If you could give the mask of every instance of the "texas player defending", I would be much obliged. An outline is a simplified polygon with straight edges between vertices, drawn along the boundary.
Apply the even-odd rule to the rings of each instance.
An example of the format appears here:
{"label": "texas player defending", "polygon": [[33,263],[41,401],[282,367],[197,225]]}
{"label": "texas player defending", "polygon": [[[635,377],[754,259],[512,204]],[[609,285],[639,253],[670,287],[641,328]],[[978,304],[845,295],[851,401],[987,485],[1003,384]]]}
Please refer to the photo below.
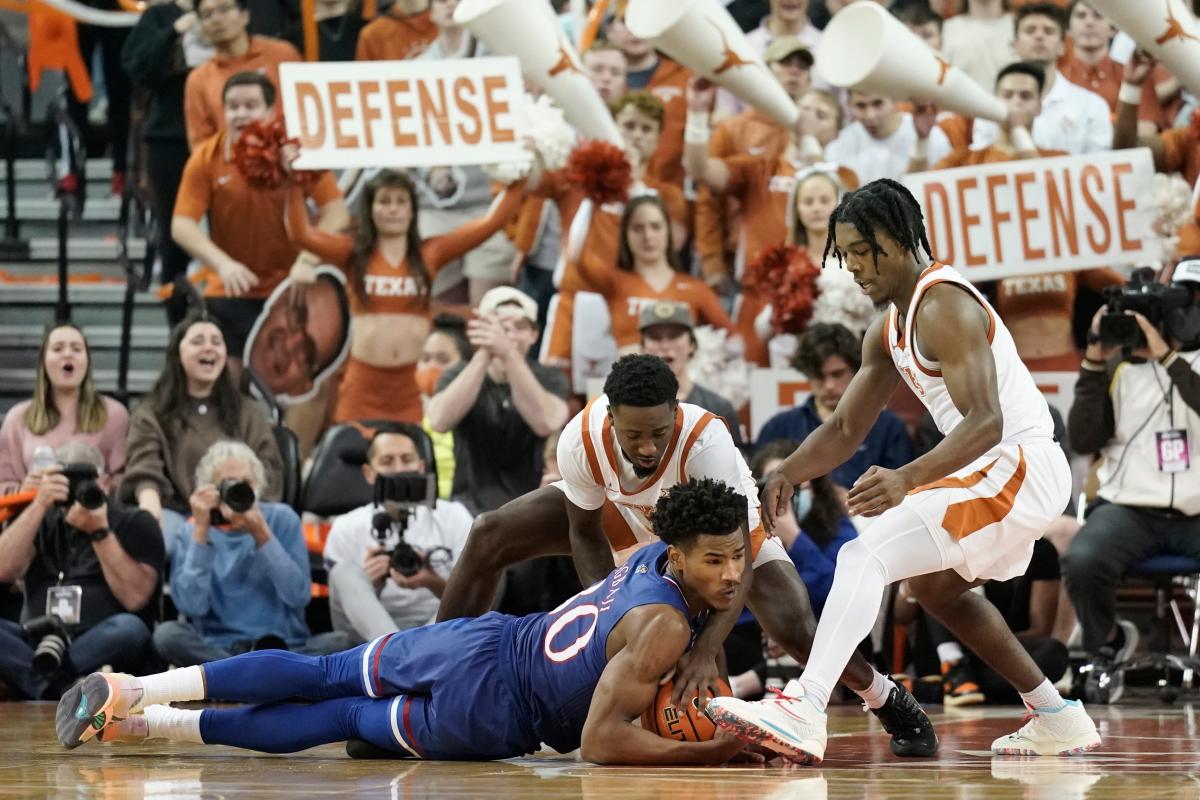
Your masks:
{"label": "texas player defending", "polygon": [[[615,362],[601,394],[567,425],[559,440],[557,460],[563,480],[526,495],[478,518],[442,597],[439,619],[484,613],[491,605],[502,569],[523,560],[547,555],[572,554],[582,582],[587,585],[613,569],[614,555],[658,539],[649,514],[662,494],[691,478],[710,478],[733,486],[746,494],[748,553],[745,576],[734,608],[717,613],[681,662],[675,680],[675,703],[706,688],[716,694],[717,656],[745,601],[768,636],[802,664],[808,657],[814,623],[806,589],[778,539],[767,535],[761,525],[755,482],[722,419],[695,405],[677,402],[678,382],[666,362],[651,355],[628,355]],[[857,653],[845,666],[842,682],[860,695],[892,735],[892,752],[905,756],[932,756],[939,744],[927,716],[908,692],[871,668]]]}
{"label": "texas player defending", "polygon": [[707,710],[718,724],[796,761],[814,763],[823,759],[827,738],[825,709],[832,689],[854,649],[874,625],[885,586],[905,578],[921,605],[1018,690],[1032,716],[1018,732],[996,739],[991,750],[1002,755],[1069,755],[1099,747],[1099,733],[1079,702],[1064,701],[1014,636],[996,608],[971,588],[991,579],[1005,580],[1025,573],[1035,541],[1061,513],[1069,497],[1072,474],[1054,437],[1047,404],[1018,356],[1012,338],[981,294],[954,268],[933,261],[918,203],[902,184],[883,178],[845,196],[830,218],[828,245],[883,314],[866,332],[862,365],[833,413],[768,479],[762,494],[769,524],[782,514],[795,486],[835,469],[855,452],[902,378],[927,407],[945,438],[930,452],[898,470],[870,467],[847,494],[850,513],[880,519],[840,551],[834,580],[805,671],[776,698],[753,703],[714,697]]}

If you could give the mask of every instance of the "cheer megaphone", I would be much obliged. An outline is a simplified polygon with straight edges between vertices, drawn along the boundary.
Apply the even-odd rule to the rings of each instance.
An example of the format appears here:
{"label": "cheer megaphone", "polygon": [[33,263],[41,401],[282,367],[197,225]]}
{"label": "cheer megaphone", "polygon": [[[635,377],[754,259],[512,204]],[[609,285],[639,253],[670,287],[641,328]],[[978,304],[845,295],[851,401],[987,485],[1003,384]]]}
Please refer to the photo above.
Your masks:
{"label": "cheer megaphone", "polygon": [[607,141],[623,147],[623,140],[608,108],[584,72],[580,57],[565,35],[549,4],[527,0],[463,0],[454,12],[454,20],[486,44],[493,54],[517,56],[526,79],[550,96],[562,110],[567,120],[585,137]]}
{"label": "cheer megaphone", "polygon": [[928,100],[943,108],[971,117],[980,117],[1002,123],[1008,112],[1004,103],[988,90],[978,85],[961,70],[951,65],[890,13],[874,2],[857,2],[845,7],[834,16],[823,32],[815,53],[815,59],[824,78],[834,85],[897,99]]}
{"label": "cheer megaphone", "polygon": [[1142,48],[1154,56],[1193,93],[1200,93],[1200,35],[1197,31],[1196,19],[1183,0],[1144,0],[1138,3],[1131,3],[1126,0],[1089,0],[1090,5],[1106,16],[1113,25],[1131,37]]}
{"label": "cheer megaphone", "polygon": [[791,127],[799,117],[798,108],[747,41],[741,29],[718,0],[684,0],[677,2],[658,0],[629,0],[624,20],[629,31],[697,74],[719,85],[781,124]]}

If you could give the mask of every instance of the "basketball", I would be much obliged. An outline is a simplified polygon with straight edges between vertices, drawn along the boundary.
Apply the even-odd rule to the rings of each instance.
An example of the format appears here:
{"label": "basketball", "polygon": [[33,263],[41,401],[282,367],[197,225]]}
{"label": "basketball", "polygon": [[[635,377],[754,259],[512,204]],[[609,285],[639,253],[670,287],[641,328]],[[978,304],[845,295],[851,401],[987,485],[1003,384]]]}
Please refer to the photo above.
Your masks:
{"label": "basketball", "polygon": [[[660,686],[653,704],[642,714],[641,721],[642,727],[655,733],[661,737],[694,742],[711,740],[715,734],[715,726],[702,711],[708,697],[701,703],[695,696],[684,702],[684,708],[677,708],[671,704],[671,695],[673,691],[673,682],[668,682]],[[732,696],[732,691],[728,683],[723,679],[719,679],[720,696]]]}

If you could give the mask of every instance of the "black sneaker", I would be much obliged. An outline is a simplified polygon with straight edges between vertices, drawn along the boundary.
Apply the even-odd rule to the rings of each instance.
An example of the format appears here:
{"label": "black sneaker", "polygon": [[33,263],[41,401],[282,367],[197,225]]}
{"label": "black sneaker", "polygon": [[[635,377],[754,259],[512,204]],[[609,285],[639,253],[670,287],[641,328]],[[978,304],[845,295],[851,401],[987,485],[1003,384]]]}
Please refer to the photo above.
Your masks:
{"label": "black sneaker", "polygon": [[1124,693],[1124,675],[1122,670],[1115,668],[1115,654],[1110,647],[1106,646],[1101,648],[1090,664],[1082,668],[1084,680],[1084,699],[1087,704],[1105,705],[1116,703]]}
{"label": "black sneaker", "polygon": [[363,739],[353,738],[347,741],[345,747],[347,755],[351,758],[356,759],[398,760],[410,757],[406,753],[385,749]]}
{"label": "black sneaker", "polygon": [[890,694],[884,705],[872,711],[892,738],[890,747],[894,755],[905,757],[930,757],[936,754],[939,744],[932,724],[925,712],[912,695],[901,685],[897,684]]}

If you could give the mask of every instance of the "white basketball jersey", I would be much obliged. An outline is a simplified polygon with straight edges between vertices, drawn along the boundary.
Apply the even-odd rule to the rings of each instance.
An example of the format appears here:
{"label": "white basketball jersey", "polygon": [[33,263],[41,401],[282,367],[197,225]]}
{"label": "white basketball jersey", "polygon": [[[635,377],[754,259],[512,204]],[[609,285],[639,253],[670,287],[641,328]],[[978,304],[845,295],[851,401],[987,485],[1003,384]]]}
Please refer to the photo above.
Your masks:
{"label": "white basketball jersey", "polygon": [[[674,428],[667,448],[654,474],[645,478],[637,477],[619,449],[608,413],[608,397],[601,395],[589,403],[564,431],[559,446],[560,469],[566,482],[577,484],[585,475],[592,486],[603,487],[604,496],[617,510],[638,543],[656,540],[650,515],[660,497],[671,487],[692,477],[719,479],[747,497],[751,531],[760,523],[756,482],[721,418],[698,406],[682,402],[677,405]],[[568,487],[563,489],[577,504],[579,499]],[[698,474],[689,473],[690,458]]]}
{"label": "white basketball jersey", "polygon": [[1053,440],[1053,424],[1046,401],[1019,357],[1011,335],[985,298],[953,267],[935,262],[919,277],[904,322],[900,323],[897,309],[893,303],[887,310],[883,335],[885,348],[890,354],[902,378],[930,412],[939,430],[946,436],[963,418],[948,392],[938,363],[922,356],[919,351],[915,326],[916,312],[925,292],[935,284],[949,282],[961,286],[984,307],[989,316],[988,338],[995,365],[1003,423],[1002,444],[1023,444]]}

